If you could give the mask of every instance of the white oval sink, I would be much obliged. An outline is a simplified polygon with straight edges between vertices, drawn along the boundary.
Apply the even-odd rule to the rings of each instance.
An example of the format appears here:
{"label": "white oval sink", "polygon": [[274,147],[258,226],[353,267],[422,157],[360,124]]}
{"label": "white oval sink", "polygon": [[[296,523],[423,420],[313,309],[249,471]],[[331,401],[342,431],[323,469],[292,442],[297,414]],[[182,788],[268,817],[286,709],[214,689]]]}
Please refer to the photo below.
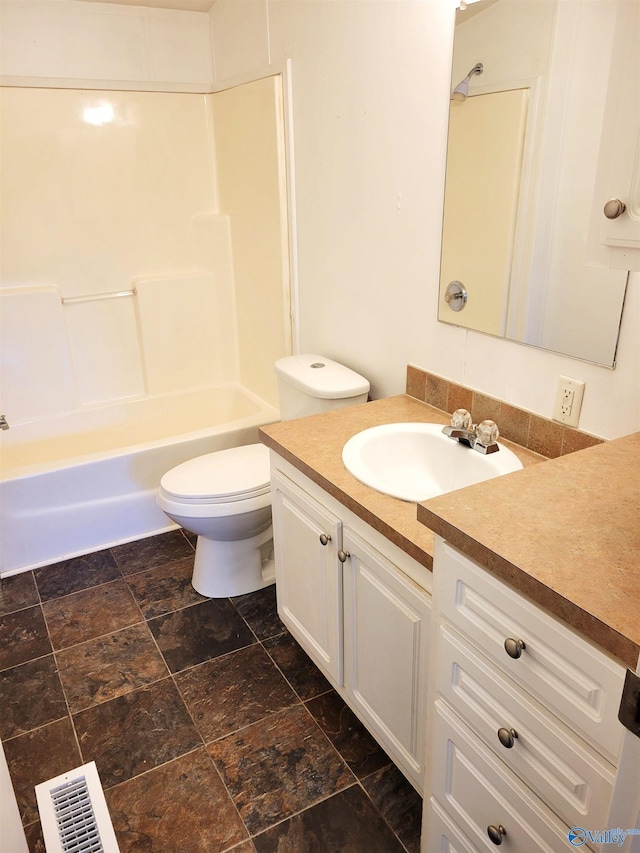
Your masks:
{"label": "white oval sink", "polygon": [[522,464],[516,455],[500,443],[500,451],[485,455],[442,434],[442,424],[422,423],[396,423],[377,426],[360,432],[347,441],[343,448],[342,459],[347,470],[361,482],[385,494],[407,501],[419,502],[451,491],[521,469]]}

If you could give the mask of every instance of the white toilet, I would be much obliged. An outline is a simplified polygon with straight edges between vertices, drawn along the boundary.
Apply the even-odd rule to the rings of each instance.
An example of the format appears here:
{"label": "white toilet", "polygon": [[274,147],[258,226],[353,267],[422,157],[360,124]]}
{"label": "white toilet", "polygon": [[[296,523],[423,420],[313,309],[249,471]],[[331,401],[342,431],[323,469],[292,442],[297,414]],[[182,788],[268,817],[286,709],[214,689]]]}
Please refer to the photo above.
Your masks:
{"label": "white toilet", "polygon": [[[172,469],[163,476],[157,496],[158,506],[175,522],[198,536],[192,582],[195,589],[203,595],[215,598],[240,595],[257,590],[274,582],[275,576],[272,549],[271,501],[269,450],[260,443],[210,453],[190,460]],[[331,360],[315,354],[284,357],[276,362],[281,420],[287,420],[365,402],[369,391],[369,382],[357,373]]]}

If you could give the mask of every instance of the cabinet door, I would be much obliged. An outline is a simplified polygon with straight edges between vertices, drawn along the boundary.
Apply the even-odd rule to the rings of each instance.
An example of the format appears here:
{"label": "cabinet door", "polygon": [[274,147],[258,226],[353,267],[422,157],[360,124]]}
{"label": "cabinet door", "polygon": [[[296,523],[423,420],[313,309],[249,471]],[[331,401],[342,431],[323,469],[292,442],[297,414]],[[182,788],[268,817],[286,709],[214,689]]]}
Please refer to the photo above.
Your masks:
{"label": "cabinet door", "polygon": [[[640,6],[636,3],[617,3],[617,22],[610,65],[608,97],[601,143],[595,214],[601,224],[601,241],[608,246],[632,249],[636,254],[626,251],[613,256],[612,268],[640,270]],[[612,197],[617,197],[626,203],[626,211],[616,219],[608,220],[603,213],[603,203]]]}
{"label": "cabinet door", "polygon": [[349,529],[344,528],[343,549],[348,556],[344,565],[344,605],[345,683],[351,706],[402,769],[418,790],[423,788],[424,726],[426,711],[428,645],[431,605],[429,597],[396,567]]}
{"label": "cabinet door", "polygon": [[343,682],[342,615],[342,568],[336,554],[341,545],[342,526],[340,520],[289,480],[276,473],[272,473],[273,522],[278,610],[279,616],[295,638],[314,661],[336,685],[341,686]]}

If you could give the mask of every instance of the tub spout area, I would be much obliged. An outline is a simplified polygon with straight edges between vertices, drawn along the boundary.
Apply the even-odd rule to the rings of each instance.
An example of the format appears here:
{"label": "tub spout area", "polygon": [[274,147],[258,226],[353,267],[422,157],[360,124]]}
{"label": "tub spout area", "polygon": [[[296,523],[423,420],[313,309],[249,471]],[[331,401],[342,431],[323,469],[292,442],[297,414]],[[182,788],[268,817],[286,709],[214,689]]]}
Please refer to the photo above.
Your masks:
{"label": "tub spout area", "polygon": [[1,415],[0,416],[0,429],[5,430],[9,430],[10,426],[4,414],[3,414]]}

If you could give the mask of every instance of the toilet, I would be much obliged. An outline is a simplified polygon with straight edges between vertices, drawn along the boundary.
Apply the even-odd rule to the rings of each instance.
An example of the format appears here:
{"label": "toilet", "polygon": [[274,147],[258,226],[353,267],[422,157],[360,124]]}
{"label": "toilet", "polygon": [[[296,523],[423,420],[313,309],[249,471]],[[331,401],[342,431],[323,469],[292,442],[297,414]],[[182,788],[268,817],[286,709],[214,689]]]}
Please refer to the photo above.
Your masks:
{"label": "toilet", "polygon": [[[217,598],[242,595],[272,584],[275,579],[273,552],[269,450],[260,443],[213,452],[190,460],[170,470],[162,477],[156,503],[172,521],[198,536],[192,582],[197,592],[208,597]],[[275,363],[281,419],[287,420],[366,402],[370,386],[367,380],[345,366],[316,354],[283,357]]]}

